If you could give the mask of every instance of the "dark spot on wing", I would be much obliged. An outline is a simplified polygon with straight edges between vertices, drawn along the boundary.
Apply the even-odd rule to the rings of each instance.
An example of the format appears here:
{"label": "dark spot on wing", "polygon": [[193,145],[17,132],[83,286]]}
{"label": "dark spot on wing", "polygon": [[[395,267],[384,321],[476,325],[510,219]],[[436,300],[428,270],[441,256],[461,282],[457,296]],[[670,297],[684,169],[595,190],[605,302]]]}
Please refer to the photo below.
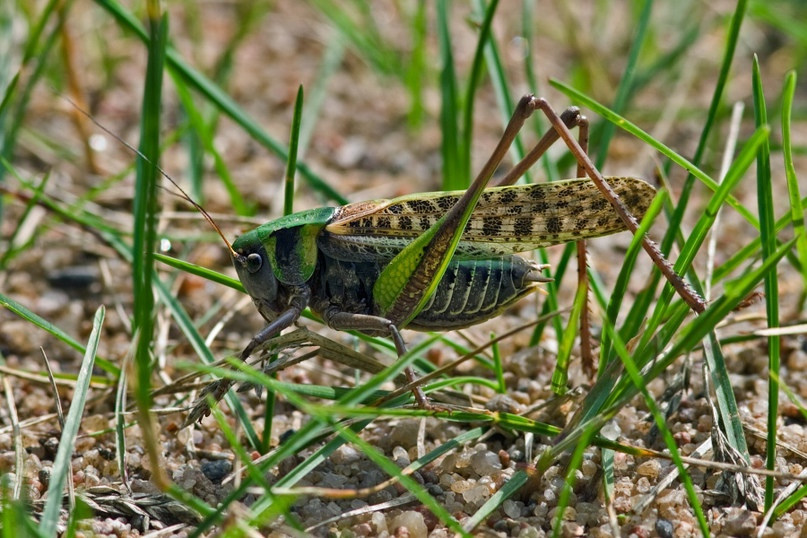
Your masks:
{"label": "dark spot on wing", "polygon": [[533,223],[532,218],[528,217],[520,217],[515,220],[514,227],[514,233],[516,237],[528,237],[532,235]]}
{"label": "dark spot on wing", "polygon": [[562,222],[560,218],[556,217],[550,217],[546,222],[546,228],[548,232],[555,234],[561,232],[562,228]]}
{"label": "dark spot on wing", "polygon": [[501,229],[501,219],[494,217],[485,217],[483,221],[482,231],[484,236],[491,236],[498,235]]}

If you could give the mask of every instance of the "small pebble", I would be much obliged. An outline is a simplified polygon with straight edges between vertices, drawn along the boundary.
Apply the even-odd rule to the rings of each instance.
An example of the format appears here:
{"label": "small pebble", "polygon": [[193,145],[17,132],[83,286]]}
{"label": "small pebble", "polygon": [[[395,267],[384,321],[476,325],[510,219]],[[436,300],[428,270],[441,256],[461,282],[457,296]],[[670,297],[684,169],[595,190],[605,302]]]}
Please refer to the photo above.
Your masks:
{"label": "small pebble", "polygon": [[347,445],[341,445],[331,456],[331,461],[336,464],[348,465],[359,461],[362,457],[360,452],[351,446]]}
{"label": "small pebble", "polygon": [[[577,517],[577,513],[575,509],[571,506],[567,506],[564,510],[561,519],[565,521],[575,521]],[[549,518],[552,520],[556,519],[560,508],[556,507],[549,511]]]}
{"label": "small pebble", "polygon": [[457,480],[451,484],[451,490],[457,493],[463,493],[471,489],[476,485],[475,481],[469,480]]}
{"label": "small pebble", "polygon": [[387,532],[387,524],[386,517],[382,513],[378,512],[373,512],[371,518],[371,523],[377,535],[383,532]]}
{"label": "small pebble", "polygon": [[[391,526],[396,536],[408,536],[412,538],[426,538],[428,535],[428,530],[422,514],[416,511],[405,511],[393,519]],[[402,534],[398,531],[405,529],[408,534]]]}
{"label": "small pebble", "polygon": [[645,462],[639,465],[636,471],[639,476],[647,477],[652,480],[658,477],[661,467],[660,461],[654,459]]}
{"label": "small pebble", "polygon": [[506,499],[502,505],[502,509],[507,517],[512,519],[516,519],[521,517],[521,508],[523,507],[523,503],[515,501],[511,499]]}
{"label": "small pebble", "polygon": [[201,463],[201,471],[212,483],[220,483],[222,479],[232,471],[232,465],[230,461],[226,460],[216,460],[212,461]]}
{"label": "small pebble", "polygon": [[757,526],[756,515],[749,510],[742,508],[731,508],[726,517],[723,527],[723,533],[730,536],[738,536],[736,537],[751,536],[755,531]]}
{"label": "small pebble", "polygon": [[530,526],[522,529],[521,530],[516,537],[520,538],[541,538],[543,535],[537,528]]}
{"label": "small pebble", "polygon": [[487,476],[502,469],[501,458],[496,454],[487,450],[483,450],[475,453],[471,458],[471,466],[475,473],[480,476]]}
{"label": "small pebble", "polygon": [[655,530],[660,538],[673,538],[674,534],[674,527],[672,523],[668,519],[660,518],[656,520],[655,526]]}
{"label": "small pebble", "polygon": [[397,465],[402,468],[407,466],[411,463],[409,455],[406,449],[401,446],[396,446],[392,452],[392,457],[396,464]]}
{"label": "small pebble", "polygon": [[487,499],[490,495],[490,490],[487,486],[479,485],[468,490],[462,493],[463,498],[466,502],[471,503],[478,503]]}

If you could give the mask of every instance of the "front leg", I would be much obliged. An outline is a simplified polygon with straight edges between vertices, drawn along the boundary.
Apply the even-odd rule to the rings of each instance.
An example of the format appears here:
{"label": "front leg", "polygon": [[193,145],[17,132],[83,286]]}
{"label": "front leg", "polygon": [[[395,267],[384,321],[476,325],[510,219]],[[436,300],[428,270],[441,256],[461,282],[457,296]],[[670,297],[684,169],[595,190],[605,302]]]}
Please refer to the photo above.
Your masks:
{"label": "front leg", "polygon": [[239,355],[240,360],[246,360],[257,348],[270,339],[278,335],[285,329],[291,326],[301,315],[304,309],[308,306],[311,296],[311,290],[306,286],[298,286],[293,288],[286,309],[273,320],[262,330],[253,337],[249,343]]}
{"label": "front leg", "polygon": [[[363,314],[357,314],[341,311],[333,307],[325,313],[325,321],[329,327],[341,331],[352,330],[388,333],[394,342],[399,359],[406,353],[405,343],[396,325],[391,321],[383,317]],[[431,405],[420,386],[414,386],[412,392],[420,408],[430,409]],[[404,372],[410,384],[415,384],[419,378],[411,366],[406,366]]]}
{"label": "front leg", "polygon": [[[302,312],[308,305],[311,295],[310,289],[306,286],[297,286],[292,289],[285,309],[261,331],[253,337],[249,343],[239,355],[240,359],[244,361],[259,347],[270,339],[278,335],[285,329],[291,326],[300,316]],[[210,414],[209,398],[216,402],[220,401],[234,384],[232,379],[222,378],[211,383],[202,390],[181,427],[184,428],[200,420]]]}

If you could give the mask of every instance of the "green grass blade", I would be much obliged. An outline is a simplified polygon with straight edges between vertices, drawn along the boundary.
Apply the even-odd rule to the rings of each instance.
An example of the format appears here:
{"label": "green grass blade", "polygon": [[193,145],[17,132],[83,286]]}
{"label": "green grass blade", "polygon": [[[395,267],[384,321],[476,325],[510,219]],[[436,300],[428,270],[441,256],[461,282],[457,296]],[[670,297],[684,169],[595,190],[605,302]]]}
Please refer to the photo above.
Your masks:
{"label": "green grass blade", "polygon": [[664,367],[669,365],[668,359],[679,356],[695,348],[699,343],[710,331],[745,299],[763,279],[765,275],[772,272],[775,274],[776,266],[794,244],[795,240],[791,240],[781,246],[757,268],[749,271],[739,278],[733,281],[727,281],[724,286],[724,293],[710,304],[702,315],[691,321],[685,328],[680,331],[669,350],[665,351],[664,359],[654,364],[652,371],[658,375]]}
{"label": "green grass blade", "polygon": [[486,520],[490,515],[501,507],[504,501],[515,495],[528,480],[529,478],[525,471],[519,470],[495,493],[466,521],[463,524],[463,529],[467,532],[471,532]]}
{"label": "green grass blade", "polygon": [[[161,301],[169,310],[174,320],[193,348],[199,358],[206,364],[212,364],[217,360],[194,325],[190,317],[178,301],[171,293],[167,286],[158,280],[155,287]],[[259,438],[252,425],[251,421],[247,418],[249,414],[244,409],[240,400],[234,395],[233,391],[229,391],[225,397],[227,403],[242,423],[245,435],[253,449],[259,450],[261,443]]]}
{"label": "green grass blade", "polygon": [[[766,140],[757,155],[757,195],[760,224],[761,254],[763,260],[770,259],[776,248],[773,201],[773,192],[770,159],[770,147]],[[776,468],[778,429],[778,421],[779,390],[778,377],[780,373],[780,335],[769,335],[768,340],[768,366],[771,373],[769,380],[768,403],[768,431],[766,449],[766,468],[772,470]],[[778,289],[778,275],[768,272],[765,276],[764,282],[767,324],[768,329],[779,327]],[[752,82],[753,88],[755,120],[758,129],[768,125],[767,112],[762,85],[759,63],[756,56],[754,57]],[[769,475],[766,479],[765,496],[765,510],[769,509],[773,503],[774,487],[774,478]]]}
{"label": "green grass blade", "polygon": [[213,282],[226,286],[241,292],[247,293],[240,281],[216,271],[176,258],[157,253],[156,252],[153,259],[184,272],[202,277]]}
{"label": "green grass blade", "polygon": [[[33,312],[26,307],[0,292],[0,305],[6,308],[21,318],[44,330],[56,338],[70,347],[82,353],[86,353],[86,347],[82,344],[67,334],[59,328]],[[120,369],[109,360],[98,357],[95,360],[97,365],[113,377],[118,377],[120,374]]]}
{"label": "green grass blade", "polygon": [[[541,93],[538,78],[535,72],[536,58],[532,55],[534,36],[534,26],[533,21],[535,21],[534,12],[535,2],[532,0],[522,0],[522,16],[521,37],[524,41],[524,72],[528,88],[539,96]],[[547,181],[555,181],[561,179],[556,162],[545,155],[541,160],[546,176]],[[545,128],[543,120],[538,113],[533,116],[533,123],[535,132],[539,133],[543,132]],[[507,110],[512,110],[512,105]]]}
{"label": "green grass blade", "polygon": [[[683,246],[674,266],[677,274],[686,274],[690,268],[717,216],[720,207],[731,199],[730,192],[742,178],[760,149],[768,138],[769,130],[768,126],[761,126],[744,145],[737,157],[708,203],[707,208],[700,217],[693,231]],[[658,299],[656,307],[647,325],[647,330],[642,340],[644,343],[648,342],[665,317],[665,311],[676,293],[668,282]],[[692,283],[697,286],[697,282]]]}
{"label": "green grass blade", "polygon": [[462,536],[470,538],[470,534],[466,532],[456,519],[439,503],[413,478],[402,473],[399,467],[376,448],[363,439],[350,429],[336,425],[341,435],[361,449],[364,454],[390,476],[396,477],[401,484],[408,490],[444,524],[452,531]]}
{"label": "green grass blade", "polygon": [[438,0],[436,5],[437,13],[437,29],[441,64],[440,83],[441,98],[440,123],[442,138],[441,154],[443,165],[443,173],[442,190],[458,190],[466,188],[470,180],[470,175],[463,167],[463,150],[460,144],[459,110],[460,109],[458,83],[454,64],[449,25],[448,0]]}
{"label": "green grass blade", "polygon": [[688,172],[679,196],[678,205],[671,219],[669,231],[662,244],[662,251],[669,252],[673,241],[679,233],[684,213],[687,208],[694,183],[694,169],[700,167],[703,156],[707,146],[708,139],[717,116],[733,60],[748,2],[747,0],[738,0],[729,29],[722,63],[710,105],[696,150],[692,160],[693,169],[685,168]]}
{"label": "green grass blade", "polygon": [[[401,76],[404,72],[399,55],[388,45],[373,18],[368,5],[363,6],[361,2],[353,2],[352,5],[357,9],[359,16],[352,18],[345,6],[332,0],[310,0],[314,5],[328,18],[343,37],[356,51],[364,59],[377,71],[388,76]],[[360,21],[354,19],[364,19]]]}
{"label": "green grass blade", "polygon": [[[12,97],[16,96],[14,103],[16,107],[12,110],[10,106],[0,117],[0,157],[11,162],[20,127],[25,124],[24,119],[34,90],[44,73],[48,63],[52,49],[61,33],[66,17],[57,16],[61,3],[57,0],[50,0],[45,6],[27,42],[21,69],[26,73],[23,79],[24,83],[23,87],[11,86],[2,101],[9,106],[12,102]],[[71,2],[67,2],[60,8],[66,13],[69,9]],[[0,167],[0,183],[3,182],[5,169]],[[0,216],[2,216],[2,204],[0,204]],[[56,22],[50,26],[54,17]]]}
{"label": "green grass blade", "polygon": [[9,261],[13,259],[15,255],[25,249],[25,245],[15,245],[18,235],[21,230],[23,225],[33,209],[39,202],[49,181],[52,176],[49,172],[35,188],[32,195],[27,202],[22,214],[19,218],[15,227],[5,242],[8,246],[7,250],[0,257],[0,270],[5,269]]}
{"label": "green grass blade", "polygon": [[782,97],[782,146],[790,209],[790,217],[793,224],[793,229],[796,239],[796,247],[798,258],[802,269],[801,273],[804,285],[799,304],[796,309],[802,310],[807,292],[807,238],[798,180],[793,158],[791,123],[793,111],[793,104],[796,88],[796,72],[792,71],[787,74]]}
{"label": "green grass blade", "polygon": [[468,85],[463,104],[464,104],[461,127],[462,131],[462,139],[459,147],[461,167],[458,172],[463,183],[460,188],[467,188],[471,180],[471,152],[473,137],[473,116],[476,91],[481,81],[484,64],[485,51],[491,39],[491,26],[498,4],[498,0],[491,0],[484,12],[484,18],[480,27],[475,51],[468,80]]}
{"label": "green grass blade", "polygon": [[272,501],[272,506],[280,509],[275,511],[274,516],[282,515],[288,525],[297,530],[302,530],[302,526],[288,509],[287,503],[277,502],[277,498],[272,492],[272,485],[267,478],[253,462],[251,456],[241,445],[240,440],[229,425],[227,420],[222,411],[216,406],[212,406],[212,414],[225,438],[234,452],[236,457],[244,468],[249,479],[253,484],[261,488],[266,495],[268,499]]}
{"label": "green grass blade", "polygon": [[[152,163],[159,163],[159,148],[161,97],[164,59],[168,28],[167,17],[159,18],[159,9],[153,2],[149,7],[151,37],[148,43],[148,56],[141,119],[141,140],[139,150],[143,158],[138,160],[134,198],[133,287],[134,305],[132,328],[136,343],[134,362],[135,368],[135,395],[141,428],[144,434],[144,443],[152,464],[159,468],[154,426],[150,412],[151,400],[152,351],[154,320],[154,301],[153,286],[155,279],[154,254],[157,244],[156,215],[158,211],[158,170]],[[163,472],[155,470],[158,483],[165,483]]]}
{"label": "green grass blade", "polygon": [[[496,97],[502,121],[503,128],[505,128],[510,118],[511,113],[515,106],[511,93],[505,65],[502,61],[496,42],[488,29],[489,36],[486,41],[484,52],[485,63]],[[513,161],[518,163],[525,154],[524,146],[519,132],[510,149]],[[475,0],[474,9],[479,14],[483,14],[485,9],[484,0]],[[531,171],[527,171],[525,175],[525,182],[532,183]],[[465,140],[469,142],[467,135]],[[541,159],[545,162],[549,159]]]}
{"label": "green grass blade", "polygon": [[42,515],[41,524],[41,533],[45,536],[57,536],[57,525],[63,500],[63,490],[67,481],[68,474],[73,472],[71,466],[75,440],[79,430],[85,405],[101,331],[105,315],[104,307],[100,306],[94,316],[93,325],[79,373],[72,401],[65,422],[54,463],[48,490],[47,499]]}
{"label": "green grass blade", "polygon": [[339,35],[335,35],[329,40],[313,86],[309,92],[301,123],[298,152],[298,159],[303,159],[317,125],[317,121],[321,114],[323,105],[328,94],[328,85],[334,75],[344,59],[345,49],[344,41]]}
{"label": "green grass blade", "polygon": [[[644,0],[642,9],[632,42],[627,62],[618,86],[612,110],[618,114],[622,113],[625,109],[633,87],[638,59],[646,38],[653,6],[653,0]],[[595,163],[596,169],[602,169],[608,154],[608,149],[615,130],[615,125],[611,123],[606,123],[602,130],[598,147]]]}
{"label": "green grass blade", "polygon": [[287,216],[293,213],[294,192],[294,181],[296,170],[298,150],[298,146],[300,135],[304,94],[303,86],[300,85],[297,92],[290,136],[289,151],[289,157],[287,164],[285,178],[284,201],[284,215]]}
{"label": "green grass blade", "polygon": [[638,365],[634,362],[634,358],[630,356],[626,346],[607,318],[604,322],[604,330],[610,334],[615,350],[636,391],[642,395],[645,403],[652,414],[656,424],[664,440],[668,450],[678,470],[701,530],[704,536],[709,535],[709,527],[707,523],[691,478],[681,458],[677,443],[667,425],[665,417],[654,397],[650,392],[647,387],[652,378],[643,376]]}
{"label": "green grass blade", "polygon": [[[229,196],[233,211],[237,215],[245,216],[254,214],[253,208],[246,202],[238,189],[220,152],[215,148],[214,135],[204,118],[201,112],[195,105],[191,94],[183,79],[172,73],[175,88],[188,118],[193,139],[198,140],[202,147],[213,159],[213,165],[218,177],[222,182]],[[192,191],[197,202],[201,204],[203,200],[200,181],[194,181],[195,187]],[[199,150],[199,156],[194,159],[192,154],[192,162],[197,162],[201,165],[203,155]],[[193,174],[201,179],[201,170]],[[197,144],[191,144],[192,149]]]}
{"label": "green grass blade", "polygon": [[[665,203],[669,196],[667,190],[661,190],[656,196],[643,219],[639,230],[634,236],[624,256],[623,264],[615,282],[605,311],[608,319],[615,323],[623,307],[623,302],[628,290],[631,275],[637,259],[642,251],[641,239],[661,212]],[[631,307],[619,333],[623,340],[629,340],[635,336],[646,317],[650,302],[649,300],[644,302],[637,300]],[[611,343],[610,336],[607,332],[602,335],[600,346],[600,366],[599,371],[601,371],[609,360],[611,352]],[[655,280],[649,279],[647,288],[641,293],[646,293],[650,299],[654,299],[660,272],[654,271],[658,276]]]}
{"label": "green grass blade", "polygon": [[427,0],[418,0],[410,23],[412,39],[412,45],[410,57],[406,71],[406,85],[410,98],[410,110],[408,116],[408,123],[410,128],[414,129],[420,126],[425,115],[425,108],[423,100],[423,91],[425,76],[428,72],[427,57]]}
{"label": "green grass blade", "polygon": [[578,286],[575,296],[571,312],[565,328],[560,338],[557,356],[557,365],[553,372],[551,384],[552,390],[555,394],[564,394],[568,389],[567,385],[568,381],[568,369],[571,361],[571,357],[575,342],[577,337],[581,314],[583,310],[588,308],[588,286]]}

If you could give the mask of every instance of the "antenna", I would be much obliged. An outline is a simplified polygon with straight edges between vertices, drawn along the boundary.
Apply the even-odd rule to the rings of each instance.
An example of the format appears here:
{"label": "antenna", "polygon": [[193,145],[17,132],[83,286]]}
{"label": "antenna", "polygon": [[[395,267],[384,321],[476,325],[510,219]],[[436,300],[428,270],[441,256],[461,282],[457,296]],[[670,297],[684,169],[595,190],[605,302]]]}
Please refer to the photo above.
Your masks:
{"label": "antenna", "polygon": [[112,137],[157,170],[181,193],[181,197],[195,208],[215,230],[224,242],[234,259],[238,259],[242,257],[233,249],[231,244],[222,232],[209,213],[190,197],[179,185],[176,181],[172,178],[158,165],[150,161],[143,153],[100,123],[76,103],[66,96],[62,95],[70,104],[105,133]]}

